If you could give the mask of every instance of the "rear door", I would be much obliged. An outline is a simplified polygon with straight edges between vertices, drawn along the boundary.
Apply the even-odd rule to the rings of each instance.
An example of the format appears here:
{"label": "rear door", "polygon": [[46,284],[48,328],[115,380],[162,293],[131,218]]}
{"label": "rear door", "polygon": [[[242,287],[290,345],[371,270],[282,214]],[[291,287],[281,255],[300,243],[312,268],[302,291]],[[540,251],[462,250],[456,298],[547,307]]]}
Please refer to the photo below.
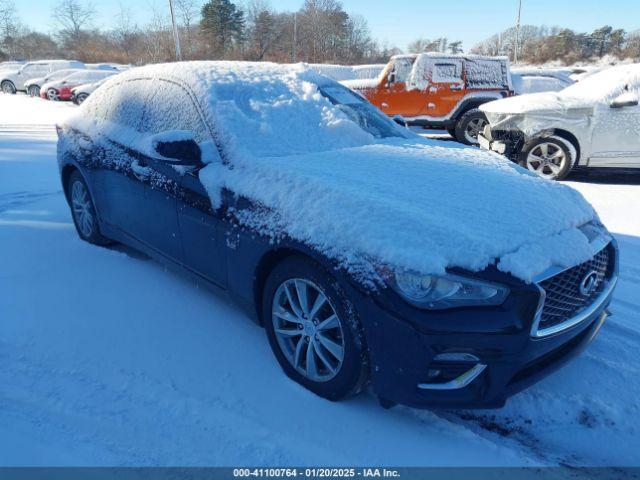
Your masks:
{"label": "rear door", "polygon": [[144,197],[143,177],[139,165],[139,157],[132,143],[142,135],[142,119],[147,100],[151,92],[149,81],[135,79],[112,85],[89,108],[92,116],[107,123],[100,123],[98,134],[94,141],[94,156],[97,160],[94,171],[96,190],[95,195],[100,215],[105,222],[127,234],[137,237],[136,233],[140,219],[138,210],[143,205]]}
{"label": "rear door", "polygon": [[460,59],[434,59],[431,65],[428,92],[428,100],[425,110],[421,113],[428,116],[445,118],[451,115],[452,112],[465,95],[465,82],[463,76],[463,61]]}

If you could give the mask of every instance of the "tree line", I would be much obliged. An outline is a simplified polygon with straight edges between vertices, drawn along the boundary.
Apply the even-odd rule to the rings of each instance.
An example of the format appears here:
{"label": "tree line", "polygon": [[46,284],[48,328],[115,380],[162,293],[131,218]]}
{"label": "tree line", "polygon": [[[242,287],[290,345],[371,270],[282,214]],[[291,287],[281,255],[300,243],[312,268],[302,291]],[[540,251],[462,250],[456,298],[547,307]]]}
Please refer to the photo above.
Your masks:
{"label": "tree line", "polygon": [[530,25],[523,25],[517,35],[515,28],[511,28],[490,37],[472,48],[471,52],[488,55],[503,55],[508,56],[513,60],[516,54],[516,37],[518,48],[518,61],[530,64],[542,64],[552,62],[559,62],[569,65],[581,62],[588,62],[609,57],[614,57],[618,59],[630,59],[640,61],[640,31],[627,32],[623,29],[616,29],[607,25],[596,29],[590,33],[576,32],[568,28],[554,27],[538,27]]}
{"label": "tree line", "polygon": [[[349,64],[377,63],[386,62],[390,56],[401,52],[398,48],[374,41],[364,17],[347,13],[339,0],[306,0],[300,10],[295,12],[278,12],[265,0],[245,0],[242,4],[228,0],[210,0],[202,6],[197,0],[173,0],[181,44],[182,56],[184,60],[216,59]],[[11,0],[0,0],[0,59],[72,58],[87,62],[112,62],[139,64],[174,61],[176,56],[170,18],[167,9],[159,10],[150,6],[149,21],[142,27],[135,22],[130,9],[123,5],[107,29],[96,27],[97,17],[95,9],[84,0],[62,0],[51,10],[57,29],[51,34],[31,30],[22,23]]]}

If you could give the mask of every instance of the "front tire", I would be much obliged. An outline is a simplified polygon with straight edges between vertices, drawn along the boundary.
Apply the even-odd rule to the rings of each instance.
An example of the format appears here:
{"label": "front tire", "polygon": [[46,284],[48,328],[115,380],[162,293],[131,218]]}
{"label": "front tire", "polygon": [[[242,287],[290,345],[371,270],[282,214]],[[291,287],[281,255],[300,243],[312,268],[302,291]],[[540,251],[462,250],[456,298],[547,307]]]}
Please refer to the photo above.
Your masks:
{"label": "front tire", "polygon": [[522,166],[544,178],[552,180],[563,180],[568,174],[575,159],[573,158],[575,149],[570,146],[567,141],[559,137],[552,136],[535,139],[525,144],[518,158],[518,163]]}
{"label": "front tire", "polygon": [[89,95],[85,93],[81,93],[77,95],[75,99],[75,103],[78,105],[80,105],[87,99]]}
{"label": "front tire", "polygon": [[288,377],[319,396],[335,401],[359,393],[368,381],[368,363],[363,332],[355,312],[334,277],[321,266],[307,257],[295,256],[286,259],[276,266],[267,279],[263,293],[262,316],[270,345],[281,367]]}
{"label": "front tire", "polygon": [[59,96],[57,90],[51,88],[47,91],[46,96],[47,94],[47,99],[53,101],[59,101]]}
{"label": "front tire", "polygon": [[73,219],[76,230],[81,239],[96,245],[106,245],[112,242],[109,239],[103,236],[100,231],[97,214],[94,203],[86,183],[81,174],[76,170],[71,174],[67,183],[67,191]]}
{"label": "front tire", "polygon": [[17,91],[15,86],[12,81],[6,80],[0,84],[0,89],[1,89],[3,93],[12,94],[16,94]]}
{"label": "front tire", "polygon": [[457,120],[454,130],[454,138],[461,143],[468,145],[478,145],[478,135],[483,132],[484,128],[488,123],[487,119],[484,113],[478,109],[474,108],[467,111]]}

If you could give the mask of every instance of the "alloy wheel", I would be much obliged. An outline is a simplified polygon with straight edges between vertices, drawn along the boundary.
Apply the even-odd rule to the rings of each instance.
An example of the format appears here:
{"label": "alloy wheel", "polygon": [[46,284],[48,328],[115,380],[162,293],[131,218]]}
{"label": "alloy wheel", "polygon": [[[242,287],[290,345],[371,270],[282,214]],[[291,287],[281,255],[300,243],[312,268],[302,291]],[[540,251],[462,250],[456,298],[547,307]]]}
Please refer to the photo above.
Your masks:
{"label": "alloy wheel", "polygon": [[566,165],[567,160],[567,156],[564,150],[559,146],[554,143],[546,142],[536,146],[527,154],[526,165],[528,169],[536,173],[542,177],[550,179],[556,178]]}
{"label": "alloy wheel", "polygon": [[10,82],[6,82],[2,84],[2,89],[3,93],[12,94],[14,93],[14,91],[13,87]]}
{"label": "alloy wheel", "polygon": [[345,342],[341,322],[331,302],[319,286],[309,280],[297,278],[285,281],[276,290],[272,305],[272,320],[276,339],[281,351],[287,360],[296,371],[307,379],[316,382],[327,382],[336,376],[342,367],[344,360]]}
{"label": "alloy wheel", "polygon": [[72,209],[73,215],[79,230],[85,238],[92,237],[94,220],[93,212],[93,208],[91,203],[89,194],[83,182],[77,180],[72,184],[71,193]]}
{"label": "alloy wheel", "polygon": [[482,118],[475,118],[470,121],[467,125],[464,134],[467,141],[472,144],[478,144],[478,135],[483,132],[484,129],[488,122]]}
{"label": "alloy wheel", "polygon": [[58,101],[59,99],[58,92],[54,89],[52,88],[47,91],[47,98],[50,100],[54,101]]}

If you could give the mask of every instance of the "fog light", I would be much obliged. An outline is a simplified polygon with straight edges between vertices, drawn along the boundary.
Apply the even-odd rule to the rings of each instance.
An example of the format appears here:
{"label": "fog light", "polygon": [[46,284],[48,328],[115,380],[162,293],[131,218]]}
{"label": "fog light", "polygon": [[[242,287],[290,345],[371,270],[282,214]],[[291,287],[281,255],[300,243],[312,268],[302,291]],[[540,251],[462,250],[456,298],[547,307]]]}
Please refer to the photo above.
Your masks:
{"label": "fog light", "polygon": [[446,353],[442,353],[435,356],[434,359],[436,361],[464,362],[479,362],[479,358],[474,355],[468,353],[460,352],[448,352]]}

